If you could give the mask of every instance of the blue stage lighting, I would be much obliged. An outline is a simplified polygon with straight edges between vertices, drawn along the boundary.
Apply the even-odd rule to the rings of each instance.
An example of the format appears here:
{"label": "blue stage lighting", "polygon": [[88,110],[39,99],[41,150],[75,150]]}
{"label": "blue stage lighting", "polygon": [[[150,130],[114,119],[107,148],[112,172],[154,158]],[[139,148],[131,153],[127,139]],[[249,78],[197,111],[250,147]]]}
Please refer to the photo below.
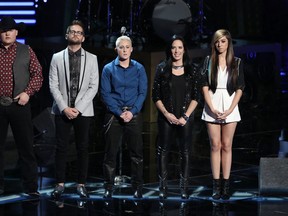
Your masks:
{"label": "blue stage lighting", "polygon": [[1,10],[0,13],[0,15],[35,15],[35,11],[33,10]]}
{"label": "blue stage lighting", "polygon": [[5,6],[9,7],[14,6],[34,6],[34,2],[0,2],[0,6]]}

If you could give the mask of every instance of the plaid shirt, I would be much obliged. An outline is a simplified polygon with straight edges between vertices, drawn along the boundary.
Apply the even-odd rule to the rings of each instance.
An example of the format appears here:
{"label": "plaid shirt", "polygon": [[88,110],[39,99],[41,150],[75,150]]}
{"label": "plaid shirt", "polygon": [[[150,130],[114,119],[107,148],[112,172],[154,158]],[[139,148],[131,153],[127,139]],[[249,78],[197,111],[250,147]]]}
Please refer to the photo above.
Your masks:
{"label": "plaid shirt", "polygon": [[[5,96],[12,97],[13,93],[13,64],[15,60],[16,56],[17,43],[13,43],[7,50],[3,45],[4,44],[0,44],[0,96]],[[29,67],[30,77],[29,83],[24,91],[26,93],[30,96],[34,94],[35,92],[39,91],[42,85],[43,78],[42,73],[42,68],[33,50],[29,47],[30,61]]]}

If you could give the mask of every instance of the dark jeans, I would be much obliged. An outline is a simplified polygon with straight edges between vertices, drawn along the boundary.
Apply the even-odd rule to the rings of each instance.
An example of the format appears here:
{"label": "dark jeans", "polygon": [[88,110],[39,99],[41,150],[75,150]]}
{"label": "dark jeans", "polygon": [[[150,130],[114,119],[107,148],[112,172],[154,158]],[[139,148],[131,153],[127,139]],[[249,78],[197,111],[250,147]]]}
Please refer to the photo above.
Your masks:
{"label": "dark jeans", "polygon": [[[106,188],[112,188],[114,184],[114,180],[115,176],[117,155],[124,136],[129,150],[131,162],[131,179],[133,187],[137,187],[142,186],[143,182],[143,151],[142,128],[142,118],[141,114],[133,117],[131,121],[125,124],[121,119],[114,116],[110,126],[105,132],[105,153],[103,165],[104,181]],[[109,122],[113,114],[105,114],[105,123]]]}
{"label": "dark jeans", "polygon": [[56,179],[57,183],[65,183],[66,163],[68,149],[70,138],[70,132],[72,127],[74,128],[75,140],[76,147],[78,160],[78,184],[84,184],[86,183],[88,168],[89,157],[88,153],[89,141],[89,132],[91,117],[85,117],[79,116],[73,120],[69,120],[66,116],[62,115],[56,115],[55,118],[56,136],[57,144],[55,160]]}
{"label": "dark jeans", "polygon": [[180,174],[182,178],[186,179],[190,178],[189,177],[190,151],[192,143],[192,136],[193,118],[189,119],[185,126],[179,126],[171,124],[165,119],[161,115],[158,119],[158,132],[157,155],[158,173],[160,181],[164,181],[162,186],[166,187],[165,186],[168,174],[168,160],[169,152],[171,148],[171,145],[177,144],[177,140],[180,152]]}
{"label": "dark jeans", "polygon": [[37,180],[38,182],[37,162],[34,154],[33,147],[33,126],[31,116],[31,110],[29,102],[25,106],[21,106],[14,102],[9,106],[4,106],[0,105],[0,184],[4,184],[4,157],[5,143],[7,136],[9,123],[11,128],[19,155],[19,159],[23,180],[24,192],[33,192],[37,191],[38,187]]}

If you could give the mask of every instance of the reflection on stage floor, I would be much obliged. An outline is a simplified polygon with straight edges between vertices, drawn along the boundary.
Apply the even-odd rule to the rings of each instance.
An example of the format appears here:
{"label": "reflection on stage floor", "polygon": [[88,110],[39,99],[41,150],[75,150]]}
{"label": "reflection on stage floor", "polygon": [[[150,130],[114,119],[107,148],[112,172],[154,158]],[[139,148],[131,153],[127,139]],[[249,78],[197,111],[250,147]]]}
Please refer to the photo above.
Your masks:
{"label": "reflection on stage floor", "polygon": [[[21,188],[20,181],[15,173],[10,173],[11,177],[6,179],[5,184],[7,190],[5,194],[0,197],[0,208],[2,215],[21,215],[38,216],[59,215],[63,216],[67,215],[99,215],[103,216],[122,215],[155,215],[166,216],[179,215],[183,216],[194,215],[211,215],[215,216],[236,215],[258,216],[279,215],[288,215],[288,210],[287,205],[288,201],[288,197],[281,195],[274,195],[264,196],[259,194],[258,183],[258,165],[244,162],[244,161],[234,162],[231,177],[231,199],[227,201],[220,200],[216,201],[211,199],[212,187],[211,175],[209,168],[209,158],[199,158],[193,160],[191,164],[191,174],[189,188],[190,198],[186,200],[180,198],[179,181],[177,178],[169,180],[168,185],[169,191],[167,199],[163,200],[158,198],[158,182],[145,182],[143,190],[143,199],[137,199],[133,198],[129,175],[118,176],[118,180],[112,198],[104,199],[103,179],[96,176],[89,176],[87,187],[91,198],[80,199],[76,192],[76,184],[73,182],[66,183],[66,188],[62,197],[58,200],[51,199],[50,194],[53,189],[54,181],[51,173],[54,168],[43,168],[39,180],[42,186],[39,191],[41,195],[39,200],[18,192]],[[144,173],[150,170],[147,167]],[[171,168],[176,165],[170,164]]]}

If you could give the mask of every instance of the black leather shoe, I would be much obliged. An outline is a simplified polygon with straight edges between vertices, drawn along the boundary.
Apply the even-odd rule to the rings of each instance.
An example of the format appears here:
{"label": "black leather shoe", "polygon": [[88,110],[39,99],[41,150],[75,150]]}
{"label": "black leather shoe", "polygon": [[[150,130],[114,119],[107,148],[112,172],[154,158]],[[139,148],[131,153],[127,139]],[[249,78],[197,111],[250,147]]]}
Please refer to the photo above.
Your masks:
{"label": "black leather shoe", "polygon": [[142,189],[136,189],[136,190],[133,196],[135,198],[142,198],[143,197],[142,193]]}
{"label": "black leather shoe", "polygon": [[104,198],[111,198],[113,193],[113,191],[109,189],[105,189],[105,191],[103,197]]}
{"label": "black leather shoe", "polygon": [[77,193],[80,197],[81,198],[89,198],[89,195],[85,187],[86,186],[80,185],[82,186],[77,186]]}
{"label": "black leather shoe", "polygon": [[64,186],[60,185],[57,184],[51,194],[51,198],[58,199],[59,199],[64,191]]}
{"label": "black leather shoe", "polygon": [[87,201],[80,200],[78,201],[77,202],[77,207],[80,208],[85,208],[86,202]]}

